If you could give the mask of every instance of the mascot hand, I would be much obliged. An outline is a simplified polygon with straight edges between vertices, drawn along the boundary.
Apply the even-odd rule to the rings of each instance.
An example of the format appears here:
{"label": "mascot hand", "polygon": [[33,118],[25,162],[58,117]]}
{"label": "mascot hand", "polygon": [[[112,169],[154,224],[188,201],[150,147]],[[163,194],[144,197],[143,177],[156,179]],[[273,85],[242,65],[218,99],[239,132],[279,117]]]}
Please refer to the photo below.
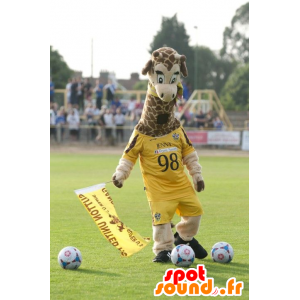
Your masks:
{"label": "mascot hand", "polygon": [[197,192],[199,192],[204,191],[205,187],[205,185],[202,177],[201,174],[197,173],[192,176],[193,178],[194,187]]}
{"label": "mascot hand", "polygon": [[116,187],[121,188],[123,186],[124,178],[124,174],[123,174],[120,172],[115,172],[112,177],[113,183]]}
{"label": "mascot hand", "polygon": [[115,172],[112,177],[113,183],[116,187],[121,188],[123,185],[124,180],[128,178],[132,169],[134,165],[131,161],[127,160],[128,159],[121,158]]}
{"label": "mascot hand", "polygon": [[186,166],[189,172],[189,173],[192,177],[194,185],[195,190],[198,192],[204,191],[205,186],[203,178],[201,174],[202,174],[202,168],[198,161],[199,159],[196,151],[194,151],[183,158],[183,162]]}

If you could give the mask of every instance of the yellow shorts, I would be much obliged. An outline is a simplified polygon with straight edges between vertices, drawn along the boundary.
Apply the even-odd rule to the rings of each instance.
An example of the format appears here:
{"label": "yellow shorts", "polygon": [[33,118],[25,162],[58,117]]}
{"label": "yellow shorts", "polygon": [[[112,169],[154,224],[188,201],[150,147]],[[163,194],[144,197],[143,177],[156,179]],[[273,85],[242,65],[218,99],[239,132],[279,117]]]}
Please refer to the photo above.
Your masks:
{"label": "yellow shorts", "polygon": [[204,213],[200,202],[196,194],[190,196],[177,199],[173,200],[163,201],[149,201],[149,205],[151,210],[152,218],[153,225],[156,225],[170,223],[175,213],[180,216],[198,216]]}

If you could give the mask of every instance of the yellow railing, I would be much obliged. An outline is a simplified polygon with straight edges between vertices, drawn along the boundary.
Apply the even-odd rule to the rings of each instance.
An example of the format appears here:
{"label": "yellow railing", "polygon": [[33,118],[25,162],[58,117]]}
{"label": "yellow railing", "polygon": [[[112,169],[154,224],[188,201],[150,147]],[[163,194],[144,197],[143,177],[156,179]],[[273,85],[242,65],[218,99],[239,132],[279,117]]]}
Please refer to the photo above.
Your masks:
{"label": "yellow railing", "polygon": [[192,111],[196,109],[197,106],[201,105],[201,101],[203,101],[202,96],[204,94],[208,95],[209,106],[209,110],[211,110],[215,109],[218,115],[225,125],[227,129],[228,130],[232,130],[233,128],[232,124],[225,111],[215,91],[206,89],[207,90],[194,90],[190,97],[186,102],[181,111],[179,115],[180,119],[187,109],[188,110]]}
{"label": "yellow railing", "polygon": [[134,94],[136,95],[136,99],[138,103],[140,103],[142,99],[142,95],[146,95],[147,91],[148,90],[117,90],[116,89],[115,94],[119,95],[122,94]]}
{"label": "yellow railing", "polygon": [[63,93],[64,95],[64,107],[67,108],[67,90],[65,89],[55,89],[55,93]]}

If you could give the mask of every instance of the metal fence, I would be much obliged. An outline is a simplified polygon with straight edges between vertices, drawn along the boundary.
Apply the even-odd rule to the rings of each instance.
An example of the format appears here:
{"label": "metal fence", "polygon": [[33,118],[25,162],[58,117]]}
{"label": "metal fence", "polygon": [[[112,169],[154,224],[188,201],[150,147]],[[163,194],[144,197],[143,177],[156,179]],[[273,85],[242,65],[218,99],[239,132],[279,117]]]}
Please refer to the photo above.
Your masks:
{"label": "metal fence", "polygon": [[[134,129],[135,124],[126,123],[127,125],[120,127],[115,126],[111,127],[104,127],[97,125],[81,124],[76,138],[72,137],[71,132],[67,125],[63,126],[52,126],[50,130],[50,142],[53,143],[63,145],[68,145],[72,143],[80,144],[81,146],[93,144],[103,146],[126,146]],[[238,149],[249,151],[249,130],[240,130],[228,131],[224,130],[222,131],[208,128],[200,129],[193,127],[185,127],[185,130],[194,147],[199,148],[203,147],[206,148],[215,148]]]}

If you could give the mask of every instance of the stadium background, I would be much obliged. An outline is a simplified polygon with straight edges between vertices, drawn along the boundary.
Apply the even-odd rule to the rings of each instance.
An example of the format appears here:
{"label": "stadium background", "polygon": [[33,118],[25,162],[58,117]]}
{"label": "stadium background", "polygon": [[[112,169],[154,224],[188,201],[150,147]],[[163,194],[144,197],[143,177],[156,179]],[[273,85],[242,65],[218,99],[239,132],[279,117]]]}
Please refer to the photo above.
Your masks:
{"label": "stadium background", "polygon": [[[171,47],[187,57],[188,77],[183,79],[184,91],[184,96],[181,101],[177,101],[176,110],[176,115],[190,134],[192,142],[196,147],[205,148],[220,148],[249,150],[249,3],[248,2],[236,9],[229,26],[223,29],[223,47],[219,50],[214,50],[197,44],[193,46],[189,46],[190,34],[186,29],[185,24],[178,19],[177,14],[171,17],[162,17],[160,30],[154,35],[149,51],[149,56],[155,49],[165,46]],[[124,142],[128,140],[134,126],[138,121],[138,115],[133,118],[127,114],[127,108],[132,96],[140,106],[139,112],[140,114],[147,88],[147,80],[140,78],[140,73],[128,70],[131,78],[127,79],[119,78],[113,71],[105,70],[99,70],[98,76],[93,76],[93,40],[91,40],[91,75],[84,77],[82,71],[71,70],[66,63],[69,59],[50,46],[50,80],[55,89],[52,98],[56,107],[50,107],[56,115],[63,106],[65,116],[69,115],[71,107],[66,88],[68,81],[74,80],[79,82],[84,89],[88,80],[91,87],[90,99],[84,91],[84,97],[76,108],[80,116],[80,127],[77,142],[84,146],[94,147],[98,145],[100,149],[105,146],[117,146],[124,147]],[[126,117],[123,142],[117,139],[115,125],[111,125],[113,134],[109,141],[105,136],[105,126],[99,122],[100,116],[105,113],[105,108],[111,108],[111,100],[107,101],[107,86],[110,81],[116,89],[114,96],[121,102],[122,112]],[[66,145],[74,145],[69,136],[68,123],[56,124],[52,122],[50,136],[51,146]],[[104,86],[101,106],[98,113],[93,116],[93,121],[87,119],[85,111],[88,105],[96,105],[96,93],[93,89],[98,85],[97,81]],[[199,113],[207,119],[201,126],[195,120]],[[217,128],[214,124],[215,117],[219,118],[223,125]],[[199,33],[196,25],[194,29]]]}

